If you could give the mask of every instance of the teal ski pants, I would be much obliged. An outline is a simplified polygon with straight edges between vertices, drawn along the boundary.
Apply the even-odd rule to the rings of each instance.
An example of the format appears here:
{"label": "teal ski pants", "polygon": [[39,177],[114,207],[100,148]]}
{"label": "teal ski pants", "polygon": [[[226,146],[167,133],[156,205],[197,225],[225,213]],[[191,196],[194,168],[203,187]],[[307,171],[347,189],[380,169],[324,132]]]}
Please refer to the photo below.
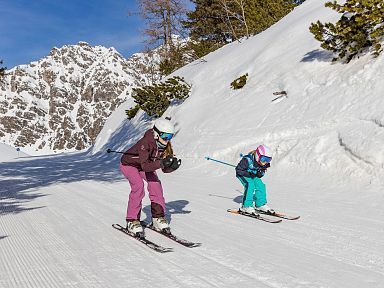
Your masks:
{"label": "teal ski pants", "polygon": [[253,206],[254,202],[256,207],[264,206],[267,202],[266,195],[266,189],[265,185],[261,179],[256,177],[255,178],[243,177],[237,177],[240,181],[244,187],[244,193],[242,206],[244,207],[248,207]]}

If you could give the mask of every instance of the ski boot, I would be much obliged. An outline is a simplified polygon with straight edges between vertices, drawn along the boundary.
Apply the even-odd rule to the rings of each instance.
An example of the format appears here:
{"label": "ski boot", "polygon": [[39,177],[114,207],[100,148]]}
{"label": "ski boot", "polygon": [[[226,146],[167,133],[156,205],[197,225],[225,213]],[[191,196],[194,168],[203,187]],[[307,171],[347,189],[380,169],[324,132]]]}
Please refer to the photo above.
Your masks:
{"label": "ski boot", "polygon": [[249,214],[258,215],[258,214],[253,206],[248,206],[250,207],[242,207],[239,209],[242,213]]}
{"label": "ski boot", "polygon": [[144,231],[139,220],[131,220],[127,221],[127,228],[126,226],[127,231],[137,237],[142,238],[144,237]]}
{"label": "ski boot", "polygon": [[276,213],[273,209],[272,209],[266,204],[262,206],[256,208],[257,210],[263,212],[265,214],[267,214],[272,215]]}
{"label": "ski boot", "polygon": [[152,221],[152,225],[154,229],[158,231],[166,234],[170,234],[170,228],[168,223],[165,217],[160,217],[158,218],[153,218]]}

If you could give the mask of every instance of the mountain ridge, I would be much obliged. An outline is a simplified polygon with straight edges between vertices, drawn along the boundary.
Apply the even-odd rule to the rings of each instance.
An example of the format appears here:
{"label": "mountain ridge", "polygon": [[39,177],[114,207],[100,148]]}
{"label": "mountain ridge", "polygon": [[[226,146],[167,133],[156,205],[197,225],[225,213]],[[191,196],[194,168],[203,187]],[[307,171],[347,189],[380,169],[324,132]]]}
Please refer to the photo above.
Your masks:
{"label": "mountain ridge", "polygon": [[158,64],[156,50],[145,53],[137,53],[126,59],[112,47],[92,46],[85,42],[80,42],[75,45],[65,45],[61,48],[53,47],[48,56],[25,65],[19,65],[8,71],[0,85],[0,141],[11,146],[19,147],[31,154],[39,154],[76,151],[86,149],[92,145],[107,119],[118,106],[129,98],[132,88],[149,84],[162,78],[159,73],[147,68]]}

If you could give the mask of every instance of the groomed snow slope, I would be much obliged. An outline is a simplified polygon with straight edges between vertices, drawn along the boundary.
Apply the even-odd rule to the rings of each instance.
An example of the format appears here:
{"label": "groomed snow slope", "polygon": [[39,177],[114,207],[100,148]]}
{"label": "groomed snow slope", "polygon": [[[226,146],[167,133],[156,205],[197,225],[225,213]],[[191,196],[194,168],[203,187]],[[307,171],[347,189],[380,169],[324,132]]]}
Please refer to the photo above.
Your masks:
{"label": "groomed snow slope", "polygon": [[[330,9],[322,7],[325,1],[313,0],[306,2],[270,29],[241,43],[233,43],[207,56],[207,62],[195,62],[176,72],[193,85],[192,95],[184,104],[170,108],[166,114],[171,115],[178,128],[178,133],[173,142],[177,153],[183,160],[181,168],[173,174],[159,174],[164,187],[169,219],[174,233],[188,239],[204,243],[200,248],[186,249],[148,230],[148,238],[168,247],[173,247],[175,252],[159,255],[111,228],[112,223],[123,223],[129,186],[118,170],[119,156],[104,153],[107,148],[124,150],[135,142],[151,124],[142,112],[132,121],[123,120],[123,107],[110,117],[93,150],[88,153],[29,158],[24,161],[0,164],[0,287],[251,287],[300,288],[381,287],[384,280],[383,170],[384,156],[384,100],[382,96],[384,69],[383,55],[375,60],[369,54],[346,65],[329,63],[332,56],[321,50],[306,27],[315,20],[329,21],[337,17]],[[240,206],[242,188],[231,167],[204,160],[206,155],[233,163],[239,162],[239,152],[246,152],[263,141],[275,151],[272,167],[264,178],[271,206],[288,213],[301,215],[301,220],[271,224],[226,213],[227,208]],[[235,92],[229,89],[229,82],[248,71],[250,76],[247,85],[241,90]],[[288,97],[273,102],[272,92],[286,89]],[[142,219],[150,219],[149,199],[144,198]]]}
{"label": "groomed snow slope", "polygon": [[20,151],[17,151],[16,148],[10,146],[6,144],[0,144],[0,162],[12,161],[20,157],[24,157],[28,155]]}

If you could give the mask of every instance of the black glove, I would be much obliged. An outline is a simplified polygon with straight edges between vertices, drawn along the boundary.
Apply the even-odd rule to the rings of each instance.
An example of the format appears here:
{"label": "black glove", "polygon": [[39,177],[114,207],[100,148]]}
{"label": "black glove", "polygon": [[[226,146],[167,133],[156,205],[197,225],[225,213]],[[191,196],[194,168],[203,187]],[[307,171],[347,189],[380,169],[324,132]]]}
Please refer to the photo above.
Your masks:
{"label": "black glove", "polygon": [[262,178],[264,176],[266,169],[264,169],[260,168],[259,170],[258,168],[255,176],[259,178]]}
{"label": "black glove", "polygon": [[268,170],[266,169],[270,167],[270,163],[266,163],[266,165],[262,166],[261,165],[261,169]]}
{"label": "black glove", "polygon": [[162,169],[167,168],[168,168],[173,164],[174,160],[174,159],[178,159],[170,155],[162,159],[160,159],[160,164]]}
{"label": "black glove", "polygon": [[176,157],[173,157],[173,161],[171,165],[168,167],[170,168],[174,171],[178,169],[180,167],[181,163],[181,159],[177,159]]}

